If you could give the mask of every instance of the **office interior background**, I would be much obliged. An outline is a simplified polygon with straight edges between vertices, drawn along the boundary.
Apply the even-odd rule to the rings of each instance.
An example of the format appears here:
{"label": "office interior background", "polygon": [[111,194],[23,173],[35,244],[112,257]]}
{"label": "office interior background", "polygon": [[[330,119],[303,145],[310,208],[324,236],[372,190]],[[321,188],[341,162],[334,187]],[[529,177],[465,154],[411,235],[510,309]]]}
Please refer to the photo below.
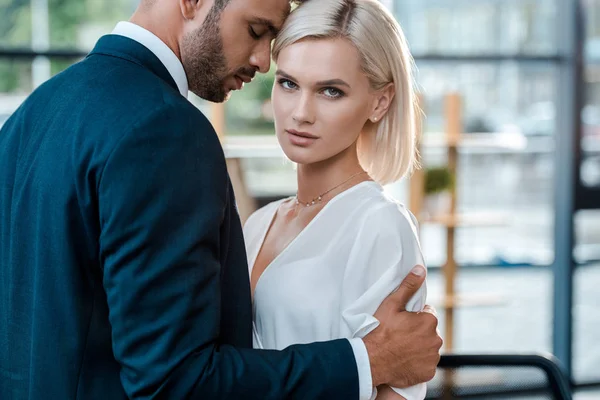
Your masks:
{"label": "office interior background", "polygon": [[[416,76],[424,112],[420,151],[424,169],[448,166],[450,157],[454,157],[455,206],[452,220],[422,220],[421,243],[429,269],[429,299],[439,312],[442,332],[452,332],[452,339],[445,351],[469,353],[554,353],[577,389],[600,388],[600,197],[600,0],[384,0],[403,28],[416,62]],[[36,86],[83,58],[101,35],[109,33],[117,22],[128,18],[137,5],[137,0],[0,0],[0,126]],[[277,151],[269,103],[274,67],[221,105],[210,104],[190,94],[190,100],[212,119],[221,135],[227,154],[237,172],[243,194],[254,208],[274,199],[295,194],[295,168]],[[386,187],[390,194],[409,205],[415,184],[408,178]],[[455,145],[445,139],[451,126],[460,131],[461,143]],[[448,293],[448,256],[454,260],[452,294]],[[451,229],[452,250],[447,246]]]}

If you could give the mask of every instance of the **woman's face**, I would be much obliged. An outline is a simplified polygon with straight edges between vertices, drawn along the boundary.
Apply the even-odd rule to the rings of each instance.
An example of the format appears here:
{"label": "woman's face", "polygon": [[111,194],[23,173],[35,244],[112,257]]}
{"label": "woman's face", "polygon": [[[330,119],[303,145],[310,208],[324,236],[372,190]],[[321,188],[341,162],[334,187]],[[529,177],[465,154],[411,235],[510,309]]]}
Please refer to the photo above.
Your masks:
{"label": "woman's face", "polygon": [[277,139],[290,160],[300,164],[308,164],[327,160],[341,153],[355,144],[367,121],[372,116],[376,106],[377,98],[360,66],[359,53],[349,41],[342,39],[310,39],[297,42],[283,49],[278,56],[275,83],[272,93],[272,101]]}

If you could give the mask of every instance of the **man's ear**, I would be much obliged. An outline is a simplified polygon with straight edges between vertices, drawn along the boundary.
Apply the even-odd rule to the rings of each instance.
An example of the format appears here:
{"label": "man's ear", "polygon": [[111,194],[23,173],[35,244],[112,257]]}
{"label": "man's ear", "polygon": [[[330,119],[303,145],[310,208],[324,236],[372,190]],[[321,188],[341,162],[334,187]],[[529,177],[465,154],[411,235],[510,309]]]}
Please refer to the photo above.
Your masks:
{"label": "man's ear", "polygon": [[207,6],[212,6],[212,4],[206,4],[209,3],[213,3],[209,0],[179,0],[180,7],[182,15],[186,20],[194,19],[197,14],[202,7]]}
{"label": "man's ear", "polygon": [[373,111],[372,111],[370,119],[372,122],[376,122],[380,120],[384,117],[388,110],[392,102],[395,95],[395,87],[393,83],[389,83],[383,88],[379,90],[376,94]]}

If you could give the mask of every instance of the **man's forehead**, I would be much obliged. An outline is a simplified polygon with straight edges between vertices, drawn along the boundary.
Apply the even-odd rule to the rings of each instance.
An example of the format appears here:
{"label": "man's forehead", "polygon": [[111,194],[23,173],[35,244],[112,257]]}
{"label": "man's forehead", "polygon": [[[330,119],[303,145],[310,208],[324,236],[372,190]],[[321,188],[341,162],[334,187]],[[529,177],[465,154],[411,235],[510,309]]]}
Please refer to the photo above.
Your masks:
{"label": "man's forehead", "polygon": [[291,9],[289,0],[240,0],[246,2],[250,15],[254,18],[266,21],[270,21],[276,29],[280,29],[283,23],[289,14]]}

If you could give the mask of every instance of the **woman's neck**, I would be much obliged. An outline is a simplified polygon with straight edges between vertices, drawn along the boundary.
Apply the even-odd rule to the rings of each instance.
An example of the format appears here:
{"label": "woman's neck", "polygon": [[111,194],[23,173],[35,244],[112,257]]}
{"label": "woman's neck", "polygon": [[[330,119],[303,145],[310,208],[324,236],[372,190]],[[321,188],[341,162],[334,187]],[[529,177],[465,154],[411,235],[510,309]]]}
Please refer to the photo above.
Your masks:
{"label": "woman's neck", "polygon": [[300,202],[305,203],[310,202],[327,192],[323,198],[323,201],[328,201],[337,194],[354,185],[369,178],[360,165],[355,151],[348,154],[342,153],[335,157],[318,163],[298,165],[297,171],[298,187],[297,197]]}

